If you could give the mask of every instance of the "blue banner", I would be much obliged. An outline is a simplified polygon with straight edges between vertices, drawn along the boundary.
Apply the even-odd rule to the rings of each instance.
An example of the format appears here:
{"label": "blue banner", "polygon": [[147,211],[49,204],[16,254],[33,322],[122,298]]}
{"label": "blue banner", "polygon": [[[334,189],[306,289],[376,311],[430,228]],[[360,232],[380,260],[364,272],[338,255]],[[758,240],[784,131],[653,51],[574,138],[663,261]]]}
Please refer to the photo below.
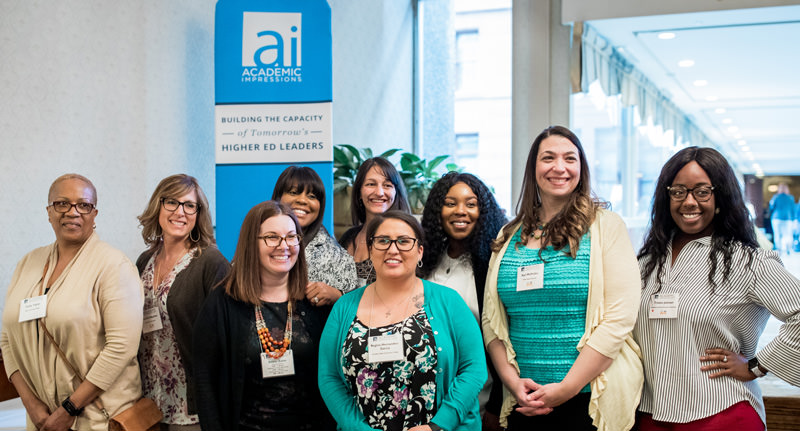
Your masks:
{"label": "blue banner", "polygon": [[328,193],[323,223],[332,233],[332,162],[331,103],[332,97],[330,8],[326,0],[219,0],[216,7],[215,28],[215,92],[216,208],[217,240],[220,250],[229,259],[233,257],[241,223],[248,210],[254,205],[270,198],[276,179],[285,168],[292,165],[310,166],[320,175]]}

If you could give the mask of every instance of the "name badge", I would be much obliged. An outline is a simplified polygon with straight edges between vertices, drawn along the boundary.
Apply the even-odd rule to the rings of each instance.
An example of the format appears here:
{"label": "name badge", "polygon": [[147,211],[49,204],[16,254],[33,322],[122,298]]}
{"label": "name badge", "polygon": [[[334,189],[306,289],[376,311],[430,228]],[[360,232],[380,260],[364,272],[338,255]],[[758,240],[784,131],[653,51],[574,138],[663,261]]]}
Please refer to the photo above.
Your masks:
{"label": "name badge", "polygon": [[544,264],[536,264],[534,265],[522,266],[517,269],[517,285],[516,292],[531,290],[543,289],[543,276]]}
{"label": "name badge", "polygon": [[162,329],[163,327],[159,309],[157,306],[145,308],[143,316],[143,333],[147,333]]}
{"label": "name badge", "polygon": [[272,358],[266,353],[262,352],[260,356],[262,372],[262,378],[268,378],[284,376],[290,376],[295,374],[293,359],[293,353],[291,349],[289,349],[279,358]]}
{"label": "name badge", "polygon": [[668,319],[677,318],[677,311],[679,299],[679,293],[660,293],[651,295],[649,306],[649,319]]}
{"label": "name badge", "polygon": [[46,317],[46,312],[47,294],[44,295],[22,299],[20,304],[19,317],[19,322],[23,322]]}
{"label": "name badge", "polygon": [[405,356],[404,354],[402,334],[398,332],[393,334],[368,337],[368,359],[369,363],[384,362],[402,360]]}

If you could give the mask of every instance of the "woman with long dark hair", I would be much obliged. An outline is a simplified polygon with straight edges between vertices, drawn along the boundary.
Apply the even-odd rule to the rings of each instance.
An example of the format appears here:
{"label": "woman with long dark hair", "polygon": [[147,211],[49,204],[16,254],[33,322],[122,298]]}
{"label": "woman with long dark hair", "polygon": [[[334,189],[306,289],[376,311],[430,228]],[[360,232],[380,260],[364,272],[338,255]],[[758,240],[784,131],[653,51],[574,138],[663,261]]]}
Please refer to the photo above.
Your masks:
{"label": "woman with long dark hair", "polygon": [[494,245],[487,278],[483,315],[484,340],[497,371],[506,389],[500,424],[508,423],[509,430],[525,429],[628,430],[633,424],[642,381],[641,363],[630,333],[635,322],[640,283],[635,264],[635,257],[625,225],[619,216],[605,209],[605,204],[593,197],[590,188],[589,166],[579,139],[565,127],[555,126],[545,129],[534,141],[528,157],[517,215],[500,233]]}
{"label": "woman with long dark hair", "polygon": [[404,184],[400,175],[392,163],[381,157],[374,157],[364,161],[359,168],[353,185],[350,208],[353,227],[347,230],[338,241],[355,260],[359,285],[365,285],[375,281],[375,273],[372,262],[369,258],[366,235],[363,228],[374,216],[384,213],[389,210],[398,210],[410,214],[410,209]]}
{"label": "woman with long dark hair", "polygon": [[[448,172],[434,184],[429,195],[423,212],[422,223],[426,239],[426,252],[422,259],[423,265],[419,271],[421,277],[449,287],[459,292],[479,322],[482,308],[485,281],[492,250],[491,245],[496,235],[507,221],[493,194],[481,180],[469,173]],[[489,360],[490,383],[480,394],[481,409],[483,416],[484,428],[492,429],[499,426],[498,418],[502,396],[502,385]]]}
{"label": "woman with long dark hair", "polygon": [[193,340],[198,411],[203,430],[235,431],[260,430],[323,430],[332,428],[332,422],[317,390],[317,370],[319,339],[330,307],[315,307],[306,299],[307,273],[300,224],[291,209],[279,202],[267,201],[254,206],[244,219],[229,275],[223,281],[222,285],[210,294],[195,324]]}
{"label": "woman with long dark hair", "polygon": [[[794,385],[800,385],[800,357],[796,340],[800,340],[800,282],[783,267],[776,252],[759,248],[752,223],[736,176],[725,158],[713,148],[688,147],[676,153],[663,167],[656,186],[649,230],[638,256],[643,286],[640,309],[634,336],[641,347],[644,364],[645,382],[640,407],[640,430],[686,430],[711,429],[764,430],[765,412],[760,389],[755,379],[769,372]],[[757,343],[771,313],[783,322],[779,336],[757,353]]]}

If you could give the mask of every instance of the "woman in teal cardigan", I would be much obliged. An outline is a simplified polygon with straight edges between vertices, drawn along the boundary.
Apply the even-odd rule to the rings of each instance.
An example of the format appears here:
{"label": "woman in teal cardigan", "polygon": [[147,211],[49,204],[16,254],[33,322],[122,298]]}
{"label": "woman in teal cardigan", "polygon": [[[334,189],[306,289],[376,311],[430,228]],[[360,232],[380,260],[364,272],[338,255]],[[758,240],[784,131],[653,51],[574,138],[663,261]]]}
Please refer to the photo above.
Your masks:
{"label": "woman in teal cardigan", "polygon": [[[376,282],[345,295],[336,302],[324,329],[320,343],[319,382],[320,391],[329,410],[342,430],[481,430],[477,395],[487,379],[487,373],[480,332],[471,311],[457,292],[447,287],[419,279],[414,272],[422,256],[423,232],[416,219],[402,212],[390,211],[371,221],[367,227],[368,248],[377,274]],[[393,351],[392,334],[402,333],[402,342],[398,341],[394,347],[398,350],[395,356],[371,357],[366,345],[371,344],[375,354],[379,344],[389,352]]]}

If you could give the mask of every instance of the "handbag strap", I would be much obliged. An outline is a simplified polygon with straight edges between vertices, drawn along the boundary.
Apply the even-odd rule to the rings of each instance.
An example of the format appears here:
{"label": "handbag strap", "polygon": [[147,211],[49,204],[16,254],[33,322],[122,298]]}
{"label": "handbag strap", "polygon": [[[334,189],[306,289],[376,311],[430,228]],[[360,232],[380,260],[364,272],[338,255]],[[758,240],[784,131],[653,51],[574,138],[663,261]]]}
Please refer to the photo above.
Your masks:
{"label": "handbag strap", "polygon": [[[47,328],[44,322],[44,317],[38,319],[41,328],[56,350],[59,356],[62,360],[79,380],[83,384],[85,378],[78,370],[67,358],[65,354]],[[98,395],[92,403],[104,414],[107,420],[110,417],[103,405]],[[49,264],[49,260],[44,268],[44,272],[42,278],[42,283],[44,283],[44,275],[45,277]]]}

